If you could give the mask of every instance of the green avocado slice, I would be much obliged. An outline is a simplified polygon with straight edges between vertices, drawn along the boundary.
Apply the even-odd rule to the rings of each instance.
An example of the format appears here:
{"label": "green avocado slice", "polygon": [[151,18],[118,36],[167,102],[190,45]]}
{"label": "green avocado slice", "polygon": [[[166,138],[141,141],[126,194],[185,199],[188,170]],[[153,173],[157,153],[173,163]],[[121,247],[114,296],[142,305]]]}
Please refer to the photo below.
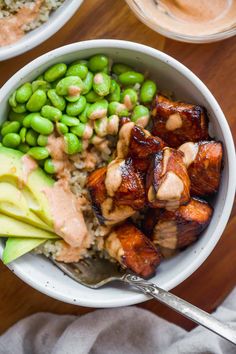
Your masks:
{"label": "green avocado slice", "polygon": [[37,227],[53,232],[53,228],[46,224],[38,217],[34,213],[30,211],[28,204],[28,200],[25,198],[25,194],[22,193],[22,191],[12,184],[7,182],[0,182],[0,212],[7,215],[12,216],[12,217],[30,224]]}
{"label": "green avocado slice", "polygon": [[55,182],[54,180],[45,174],[43,170],[38,167],[30,172],[27,177],[27,181],[25,181],[24,165],[23,158],[24,154],[19,151],[13,149],[7,148],[0,146],[0,182],[9,182],[13,184],[18,188],[24,190],[24,189],[28,191],[29,200],[33,201],[30,209],[41,219],[47,224],[51,227],[53,227],[53,219],[48,200],[44,191],[45,188],[52,187]]}
{"label": "green avocado slice", "polygon": [[44,230],[35,227],[29,224],[27,224],[21,221],[14,219],[13,218],[3,214],[0,214],[0,237],[16,237],[37,238],[52,239],[56,239],[60,238],[54,233]]}
{"label": "green avocado slice", "polygon": [[25,254],[29,252],[37,247],[47,241],[46,239],[34,238],[16,238],[12,237],[14,238],[8,238],[3,253],[2,260],[4,264],[7,264],[15,260]]}

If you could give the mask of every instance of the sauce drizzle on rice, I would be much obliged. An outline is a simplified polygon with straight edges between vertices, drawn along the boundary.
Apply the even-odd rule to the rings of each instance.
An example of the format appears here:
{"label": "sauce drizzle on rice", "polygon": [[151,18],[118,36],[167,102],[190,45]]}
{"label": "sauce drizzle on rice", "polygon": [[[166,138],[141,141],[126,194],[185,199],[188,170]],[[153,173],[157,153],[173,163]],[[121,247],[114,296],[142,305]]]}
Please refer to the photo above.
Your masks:
{"label": "sauce drizzle on rice", "polygon": [[64,179],[59,179],[52,187],[46,188],[43,191],[47,197],[49,202],[54,222],[54,228],[55,232],[63,238],[70,246],[75,247],[79,247],[83,244],[86,239],[90,238],[84,219],[83,215],[80,209],[80,205],[77,200],[75,195],[71,191],[68,182]]}
{"label": "sauce drizzle on rice", "polygon": [[45,22],[49,20],[49,15],[51,11],[59,7],[64,1],[64,0],[51,1],[47,0],[25,1],[19,0],[17,1],[7,1],[7,5],[5,1],[0,1],[0,47],[3,46],[9,45],[16,42],[22,38],[25,34],[27,32],[41,25]]}

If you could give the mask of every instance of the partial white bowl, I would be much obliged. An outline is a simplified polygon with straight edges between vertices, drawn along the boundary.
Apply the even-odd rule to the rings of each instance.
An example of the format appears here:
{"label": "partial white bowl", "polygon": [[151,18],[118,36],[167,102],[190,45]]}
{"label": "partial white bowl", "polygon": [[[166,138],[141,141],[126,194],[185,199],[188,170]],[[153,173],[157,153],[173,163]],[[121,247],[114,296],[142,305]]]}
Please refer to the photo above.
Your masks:
{"label": "partial white bowl", "polygon": [[[215,138],[223,142],[224,148],[224,167],[220,189],[213,202],[215,211],[211,222],[209,226],[196,243],[172,259],[163,262],[157,270],[157,275],[151,280],[165,289],[169,290],[177,286],[187,278],[202,264],[212,251],[220,238],[227,223],[234,199],[236,175],[235,152],[232,136],[225,117],[214,97],[205,85],[186,67],[168,55],[149,47],[139,44],[126,41],[110,40],[92,40],[65,46],[52,51],[36,59],[17,72],[0,90],[0,116],[2,121],[6,118],[8,109],[7,100],[11,93],[24,82],[32,80],[53,64],[59,62],[70,62],[77,59],[86,58],[97,53],[105,53],[116,61],[127,63],[144,71],[148,71],[157,82],[160,89],[173,91],[178,99],[203,105],[207,109],[214,133]],[[92,290],[80,285],[66,276],[44,257],[29,254],[12,263],[9,267],[20,278],[31,286],[45,294],[68,303],[92,307],[115,307],[139,303],[148,299],[145,295],[141,294],[126,286],[119,283],[96,290]],[[0,241],[0,258],[3,251],[3,241]]]}
{"label": "partial white bowl", "polygon": [[2,61],[19,55],[30,50],[45,41],[60,29],[74,14],[82,4],[83,0],[65,0],[65,2],[57,9],[53,12],[51,14],[48,21],[39,27],[27,33],[18,41],[8,46],[0,47],[0,61]]}

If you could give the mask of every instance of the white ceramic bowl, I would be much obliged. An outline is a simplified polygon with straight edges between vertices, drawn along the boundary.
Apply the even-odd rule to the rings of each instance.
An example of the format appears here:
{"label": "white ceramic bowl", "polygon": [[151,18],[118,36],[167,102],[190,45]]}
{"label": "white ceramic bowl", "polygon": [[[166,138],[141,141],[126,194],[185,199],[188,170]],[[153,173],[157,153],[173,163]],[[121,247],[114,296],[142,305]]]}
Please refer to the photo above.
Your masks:
{"label": "white ceramic bowl", "polygon": [[74,14],[81,5],[84,0],[66,0],[63,4],[51,14],[49,20],[45,23],[39,27],[27,33],[17,42],[7,46],[0,47],[0,61],[2,61],[19,55],[30,50],[45,41],[60,29]]}
{"label": "white ceramic bowl", "polygon": [[[85,58],[97,53],[105,53],[115,60],[129,64],[144,71],[148,70],[153,78],[158,82],[158,88],[172,90],[178,99],[203,105],[207,108],[216,138],[223,142],[224,148],[224,167],[220,189],[214,201],[214,214],[210,225],[197,242],[175,257],[162,263],[158,269],[157,274],[151,281],[168,290],[176,286],[192,274],[204,261],[209,255],[218,241],[225,227],[229,217],[234,199],[236,175],[235,152],[232,137],[226,119],[214,97],[207,88],[190,70],[174,59],[167,55],[152,48],[139,44],[125,41],[107,40],[92,40],[65,46],[52,51],[36,59],[17,72],[0,90],[0,116],[3,121],[7,115],[7,100],[11,93],[23,82],[32,80],[53,64],[59,62],[70,62],[79,58]],[[80,285],[69,278],[43,257],[29,254],[12,263],[9,267],[14,273],[27,283],[38,290],[52,297],[69,303],[93,307],[114,307],[135,304],[147,300],[147,297],[119,283],[96,290],[92,290]],[[3,250],[3,241],[0,241],[0,257]]]}

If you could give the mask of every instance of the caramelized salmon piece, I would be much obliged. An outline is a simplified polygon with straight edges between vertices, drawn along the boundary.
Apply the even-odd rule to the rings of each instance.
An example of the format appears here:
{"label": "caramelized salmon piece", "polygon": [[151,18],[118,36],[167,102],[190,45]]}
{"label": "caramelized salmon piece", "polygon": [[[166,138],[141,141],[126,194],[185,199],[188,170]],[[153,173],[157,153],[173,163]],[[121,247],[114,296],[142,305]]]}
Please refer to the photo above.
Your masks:
{"label": "caramelized salmon piece", "polygon": [[222,145],[220,142],[212,141],[201,141],[203,142],[195,143],[190,142],[183,144],[179,149],[185,154],[184,160],[187,168],[191,183],[191,194],[198,196],[210,195],[217,192],[219,187],[222,167],[223,151]]}
{"label": "caramelized salmon piece", "polygon": [[98,219],[101,224],[114,224],[124,220],[135,213],[135,212],[143,207],[145,203],[145,193],[144,180],[140,173],[135,170],[131,158],[126,159],[117,159],[113,161],[106,167],[101,168],[91,173],[88,179],[87,186],[90,193],[92,203],[94,211]]}
{"label": "caramelized salmon piece", "polygon": [[117,154],[118,158],[132,157],[134,163],[136,168],[141,171],[146,171],[150,162],[150,157],[155,153],[161,150],[165,145],[163,141],[156,136],[152,136],[147,130],[136,125],[132,122],[128,122],[124,121],[120,130],[119,135],[119,139],[117,145]]}
{"label": "caramelized salmon piece", "polygon": [[183,160],[184,154],[180,151],[167,147],[160,152],[154,155],[148,171],[146,179],[147,199],[150,207],[155,208],[165,208],[169,210],[176,209],[181,205],[186,204],[190,198],[190,182],[186,168]]}
{"label": "caramelized salmon piece", "polygon": [[[132,207],[133,209],[138,210],[143,208],[145,203],[145,191],[144,180],[142,176],[136,170],[132,158],[128,158],[124,160],[118,160],[120,159],[115,160],[113,165],[115,169],[119,168],[121,170],[122,180],[121,184],[117,190],[114,195],[115,205],[127,205]],[[111,166],[111,163],[108,167],[108,170]],[[111,174],[111,179],[113,178]]]}
{"label": "caramelized salmon piece", "polygon": [[115,259],[122,265],[126,267],[135,273],[145,278],[149,278],[155,274],[156,267],[160,264],[161,258],[159,252],[155,246],[139,229],[130,222],[127,222],[119,226],[115,227],[108,237],[105,242],[105,248],[111,257]]}
{"label": "caramelized salmon piece", "polygon": [[212,207],[206,202],[200,199],[192,198],[188,204],[181,206],[176,211],[169,211],[161,209],[149,210],[144,222],[144,230],[154,243],[160,247],[162,253],[162,250],[174,250],[183,248],[193,243],[204,229],[207,227],[211,219],[213,212]]}
{"label": "caramelized salmon piece", "polygon": [[157,95],[154,102],[154,107],[152,111],[153,127],[152,134],[157,136],[164,140],[167,145],[168,146],[176,148],[185,142],[190,141],[196,142],[202,140],[208,140],[209,137],[208,132],[208,120],[206,110],[202,107],[198,105],[194,105],[176,101],[173,101],[161,95]]}
{"label": "caramelized salmon piece", "polygon": [[107,194],[105,185],[105,181],[107,169],[107,167],[101,167],[90,174],[87,181],[87,186],[89,191],[93,209],[96,216],[100,224],[104,224],[104,218],[102,214],[101,206],[106,199],[107,198]]}

